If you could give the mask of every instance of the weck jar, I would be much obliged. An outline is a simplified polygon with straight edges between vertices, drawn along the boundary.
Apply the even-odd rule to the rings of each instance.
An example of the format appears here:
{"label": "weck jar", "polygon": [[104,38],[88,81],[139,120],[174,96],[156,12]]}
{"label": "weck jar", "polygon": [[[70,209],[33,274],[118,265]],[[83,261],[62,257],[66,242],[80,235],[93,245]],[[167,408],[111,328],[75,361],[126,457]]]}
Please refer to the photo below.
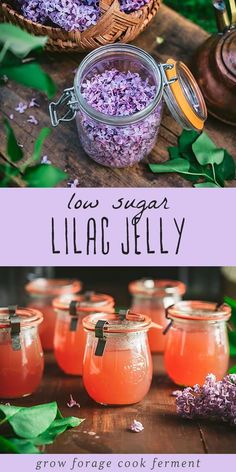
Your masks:
{"label": "weck jar", "polygon": [[124,167],[132,165],[146,157],[155,145],[161,121],[163,105],[165,101],[175,119],[186,129],[202,130],[207,114],[205,103],[199,88],[193,76],[185,64],[170,59],[164,64],[157,63],[150,55],[143,50],[131,45],[119,44],[113,44],[108,46],[101,47],[87,55],[80,65],[75,76],[73,87],[65,90],[58,102],[50,104],[49,108],[52,126],[56,126],[62,121],[69,121],[76,118],[77,127],[80,141],[86,153],[94,160],[100,164],[111,167]]}
{"label": "weck jar", "polygon": [[148,317],[134,314],[130,312],[112,314],[100,313],[86,317],[83,321],[83,325],[87,335],[86,345],[83,366],[83,381],[85,389],[91,398],[98,403],[105,405],[123,405],[134,404],[141,401],[145,397],[149,390],[151,383],[153,370],[150,350],[147,336],[147,332],[150,326],[151,321]]}
{"label": "weck jar", "polygon": [[196,384],[203,385],[205,379],[208,374],[214,374],[218,380],[221,380],[227,372],[229,360],[229,351],[227,331],[227,322],[231,315],[231,308],[225,304],[220,305],[212,302],[194,301],[182,301],[168,308],[167,315],[170,322],[170,327],[168,335],[164,358],[165,367],[169,376],[176,384],[186,386],[192,386]]}
{"label": "weck jar", "polygon": [[38,332],[38,328],[43,319],[42,314],[36,310],[27,308],[7,307],[5,308],[0,308],[0,399],[10,399],[24,397],[33,393],[39,386],[42,378],[44,366],[44,360],[42,348]]}
{"label": "weck jar", "polygon": [[43,314],[44,318],[39,330],[42,346],[44,350],[53,350],[53,344],[56,320],[56,315],[52,305],[53,298],[65,294],[75,294],[81,291],[82,287],[82,283],[78,280],[62,279],[56,279],[36,278],[26,284],[25,289],[28,295],[28,301],[27,306],[40,310]]}
{"label": "weck jar", "polygon": [[78,296],[66,295],[56,298],[53,302],[53,306],[56,312],[57,317],[54,341],[54,352],[56,360],[59,366],[66,374],[75,375],[82,375],[83,359],[86,341],[86,334],[83,328],[82,322],[83,318],[90,314],[101,312],[113,313],[115,301],[112,296],[93,292],[86,292]]}
{"label": "weck jar", "polygon": [[169,322],[166,318],[166,309],[171,305],[181,300],[186,291],[186,287],[185,284],[179,281],[171,280],[156,280],[149,278],[145,278],[134,281],[129,284],[129,291],[132,296],[131,308],[135,311],[146,315],[150,317],[152,321],[163,327],[163,330],[160,329],[150,328],[148,335],[151,352],[155,353],[164,351],[167,338],[167,335],[164,335],[163,331]]}

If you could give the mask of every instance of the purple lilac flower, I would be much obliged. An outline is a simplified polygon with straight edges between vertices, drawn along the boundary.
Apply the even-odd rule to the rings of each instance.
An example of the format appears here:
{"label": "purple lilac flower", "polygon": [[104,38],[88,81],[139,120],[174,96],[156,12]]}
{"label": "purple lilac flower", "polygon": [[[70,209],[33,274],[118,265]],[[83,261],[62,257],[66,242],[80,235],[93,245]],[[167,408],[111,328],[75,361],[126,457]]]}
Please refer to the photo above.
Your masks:
{"label": "purple lilac flower", "polygon": [[136,11],[140,9],[150,1],[151,0],[120,0],[121,11],[123,11],[126,13],[130,13]]}
{"label": "purple lilac flower", "polygon": [[9,120],[14,120],[14,114],[12,114],[14,113],[10,114],[9,118],[11,119]]}
{"label": "purple lilac flower", "polygon": [[83,31],[96,24],[100,16],[99,0],[54,0],[53,2],[49,0],[17,0],[21,7],[22,12],[24,16],[32,21],[43,24],[49,21],[65,30],[69,31],[76,30]]}
{"label": "purple lilac flower", "polygon": [[27,122],[28,122],[34,125],[38,125],[39,122],[38,121],[35,117],[34,115],[29,115],[29,119],[28,117]]}
{"label": "purple lilac flower", "polygon": [[178,393],[176,399],[177,413],[181,416],[190,419],[199,418],[220,420],[231,424],[232,425],[236,425],[236,374],[231,374],[224,377],[222,381],[216,381],[216,378],[213,374],[209,374],[206,378],[204,385],[201,387],[196,384],[193,388],[189,387]]}
{"label": "purple lilac flower", "polygon": [[[114,167],[125,167],[133,164],[139,161],[149,154],[155,143],[161,119],[162,103],[154,111],[143,119],[125,126],[121,126],[109,125],[92,119],[88,115],[81,111],[77,112],[77,124],[80,138],[82,145],[89,156],[102,165]],[[155,94],[155,86],[149,84],[148,79],[142,79],[138,73],[126,72],[120,72],[116,69],[112,69],[99,74],[94,75],[90,80],[86,80],[82,83],[81,92],[87,103],[98,111],[111,116],[130,116],[146,108],[153,101]]]}
{"label": "purple lilac flower", "polygon": [[138,433],[144,430],[144,428],[141,422],[140,422],[136,420],[134,420],[129,429],[134,432]]}
{"label": "purple lilac flower", "polygon": [[80,408],[80,404],[74,400],[73,396],[72,395],[71,393],[70,395],[70,399],[68,403],[67,401],[67,405],[70,409],[71,408],[75,406],[78,406],[76,407]]}
{"label": "purple lilac flower", "polygon": [[30,108],[39,107],[41,106],[37,103],[36,98],[32,98],[29,103],[28,106]]}
{"label": "purple lilac flower", "polygon": [[77,179],[72,180],[72,179],[68,181],[67,185],[69,188],[73,188],[78,187],[79,183],[79,180]]}
{"label": "purple lilac flower", "polygon": [[47,155],[44,155],[41,160],[41,164],[43,164],[50,165],[51,163],[51,161],[49,160]]}
{"label": "purple lilac flower", "polygon": [[27,107],[27,104],[25,104],[21,102],[20,102],[15,109],[15,111],[16,111],[21,114],[22,114],[26,111]]}

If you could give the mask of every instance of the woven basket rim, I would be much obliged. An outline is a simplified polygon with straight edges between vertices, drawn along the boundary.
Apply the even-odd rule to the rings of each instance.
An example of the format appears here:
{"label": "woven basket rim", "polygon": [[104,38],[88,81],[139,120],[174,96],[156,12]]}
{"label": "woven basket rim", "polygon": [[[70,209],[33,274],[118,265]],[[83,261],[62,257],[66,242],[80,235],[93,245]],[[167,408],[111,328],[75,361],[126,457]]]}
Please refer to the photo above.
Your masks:
{"label": "woven basket rim", "polygon": [[[98,26],[101,17],[96,24],[91,26],[82,32],[78,30],[68,31],[56,26],[50,26],[30,20],[20,13],[15,10],[12,6],[7,3],[3,1],[0,5],[0,9],[4,10],[4,9],[8,10],[8,13],[13,15],[17,17],[24,22],[30,26],[34,26],[38,28],[42,27],[46,33],[47,30],[50,36],[50,31],[58,32],[62,32],[66,34],[73,32],[75,35],[76,33],[81,36],[85,33],[92,30],[92,28]],[[120,10],[120,14],[126,18],[136,18],[140,17],[143,12],[145,15],[145,10],[149,7],[151,3],[155,3],[159,4],[161,0],[149,0],[149,2],[143,6],[143,7],[136,11],[128,14]],[[109,7],[113,5],[116,0],[113,0]],[[107,12],[105,11],[102,16]]]}

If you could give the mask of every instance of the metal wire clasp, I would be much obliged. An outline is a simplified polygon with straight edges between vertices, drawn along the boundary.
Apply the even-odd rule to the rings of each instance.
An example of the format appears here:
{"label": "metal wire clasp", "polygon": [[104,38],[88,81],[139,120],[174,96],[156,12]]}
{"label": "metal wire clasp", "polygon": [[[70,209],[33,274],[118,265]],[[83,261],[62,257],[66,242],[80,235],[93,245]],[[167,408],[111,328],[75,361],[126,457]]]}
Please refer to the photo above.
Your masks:
{"label": "metal wire clasp", "polygon": [[95,356],[99,356],[101,357],[103,355],[106,343],[106,337],[104,333],[104,326],[110,324],[106,321],[104,320],[100,320],[96,323],[95,330],[95,337],[98,338],[98,341],[95,352]]}
{"label": "metal wire clasp", "polygon": [[178,79],[178,77],[175,77],[169,80],[167,78],[165,71],[169,69],[173,69],[174,65],[173,64],[169,64],[165,63],[166,64],[159,64],[159,66],[161,74],[163,81],[163,86],[165,87],[177,81]]}
{"label": "metal wire clasp", "polygon": [[10,306],[8,307],[9,313],[9,318],[11,331],[10,332],[12,344],[12,347],[13,351],[17,351],[21,350],[20,333],[20,318],[16,313],[17,306]]}
{"label": "metal wire clasp", "polygon": [[[68,122],[73,120],[79,107],[77,98],[76,97],[75,91],[74,87],[66,89],[65,89],[63,93],[57,102],[51,102],[49,105],[49,111],[51,122],[53,127],[57,127],[60,122]],[[69,108],[67,109],[61,117],[59,117],[57,109],[61,108],[65,110],[65,107]]]}

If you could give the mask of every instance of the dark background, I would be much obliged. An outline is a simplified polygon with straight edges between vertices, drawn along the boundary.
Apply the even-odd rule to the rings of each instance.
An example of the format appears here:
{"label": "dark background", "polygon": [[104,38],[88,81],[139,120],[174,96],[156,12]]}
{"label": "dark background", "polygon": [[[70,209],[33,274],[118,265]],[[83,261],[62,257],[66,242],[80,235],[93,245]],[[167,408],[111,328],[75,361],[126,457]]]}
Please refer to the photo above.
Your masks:
{"label": "dark background", "polygon": [[51,268],[26,268],[2,267],[0,270],[0,306],[5,306],[11,304],[23,305],[25,301],[24,286],[26,282],[35,277],[77,278],[82,281],[86,290],[95,290],[110,294],[114,296],[118,305],[128,305],[130,299],[127,286],[130,281],[144,277],[175,279],[183,281],[187,285],[188,289],[185,298],[199,299],[213,301],[220,301],[225,293],[225,284],[219,267],[215,267],[211,268],[207,267],[182,268],[172,267],[161,267],[149,268],[137,267],[128,268],[124,267],[118,268],[101,267],[91,268],[67,268],[63,267]]}

